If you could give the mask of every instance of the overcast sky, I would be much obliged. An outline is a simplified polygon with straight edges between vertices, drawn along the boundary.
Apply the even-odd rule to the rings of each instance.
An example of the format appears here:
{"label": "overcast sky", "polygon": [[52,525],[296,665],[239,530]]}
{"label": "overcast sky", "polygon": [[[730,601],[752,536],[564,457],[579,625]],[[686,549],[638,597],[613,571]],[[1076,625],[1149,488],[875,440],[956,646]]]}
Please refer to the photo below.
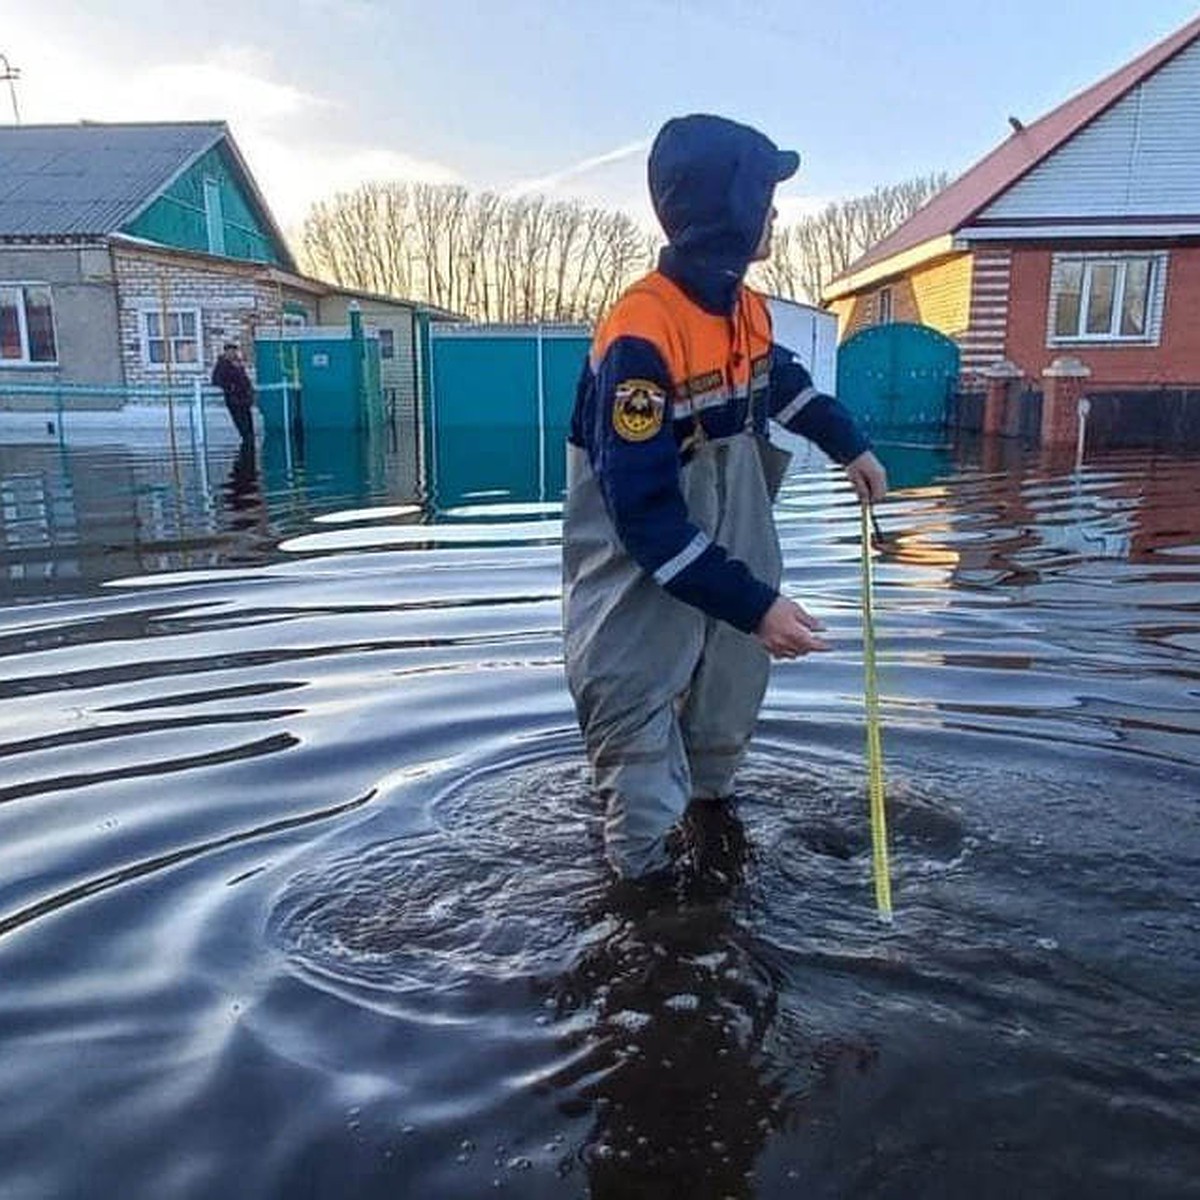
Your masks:
{"label": "overcast sky", "polygon": [[[504,191],[532,188],[626,208],[645,219],[644,156],[655,129],[671,114],[717,111],[754,124],[803,157],[801,174],[780,192],[785,217],[874,186],[933,171],[960,172],[1007,135],[1009,113],[1028,122],[1195,17],[1195,0],[1104,0],[1085,4],[1022,0],[978,6],[932,0],[886,3],[852,0],[816,5],[793,0],[627,0],[477,3],[393,0],[212,0],[192,6],[142,0],[0,0],[0,51],[22,72],[16,93],[23,123],[225,118],[281,223],[295,228],[313,200],[369,178],[420,178]],[[13,119],[8,95],[0,89],[0,122]]]}

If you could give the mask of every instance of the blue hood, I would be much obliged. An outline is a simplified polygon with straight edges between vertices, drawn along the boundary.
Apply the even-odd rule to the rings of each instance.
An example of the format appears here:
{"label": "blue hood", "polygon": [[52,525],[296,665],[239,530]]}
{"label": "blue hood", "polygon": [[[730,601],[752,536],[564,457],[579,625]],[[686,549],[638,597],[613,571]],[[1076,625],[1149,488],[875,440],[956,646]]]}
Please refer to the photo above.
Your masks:
{"label": "blue hood", "polygon": [[800,164],[796,153],[779,149],[769,138],[754,129],[714,115],[696,114],[669,120],[658,133],[650,153],[648,168],[650,191],[654,209],[676,255],[742,276],[757,246],[777,183],[793,175]]}

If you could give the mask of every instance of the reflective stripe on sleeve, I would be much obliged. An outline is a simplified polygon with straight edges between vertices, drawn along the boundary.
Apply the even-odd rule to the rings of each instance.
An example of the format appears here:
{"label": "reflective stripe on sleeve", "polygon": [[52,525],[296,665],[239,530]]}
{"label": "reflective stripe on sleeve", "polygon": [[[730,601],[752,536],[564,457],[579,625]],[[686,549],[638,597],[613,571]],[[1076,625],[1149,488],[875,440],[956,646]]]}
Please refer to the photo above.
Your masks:
{"label": "reflective stripe on sleeve", "polygon": [[700,532],[677,554],[658,568],[654,573],[654,578],[657,583],[664,586],[677,576],[702,554],[710,544],[708,536]]}
{"label": "reflective stripe on sleeve", "polygon": [[[675,399],[672,403],[672,419],[679,420],[727,403],[745,399],[750,393],[751,389],[744,384],[733,388],[721,387],[689,397]],[[767,384],[756,381],[754,387],[758,391]]]}
{"label": "reflective stripe on sleeve", "polygon": [[792,419],[798,415],[809,402],[821,394],[814,386],[808,386],[801,391],[782,409],[775,416],[775,420],[781,424],[788,425]]}

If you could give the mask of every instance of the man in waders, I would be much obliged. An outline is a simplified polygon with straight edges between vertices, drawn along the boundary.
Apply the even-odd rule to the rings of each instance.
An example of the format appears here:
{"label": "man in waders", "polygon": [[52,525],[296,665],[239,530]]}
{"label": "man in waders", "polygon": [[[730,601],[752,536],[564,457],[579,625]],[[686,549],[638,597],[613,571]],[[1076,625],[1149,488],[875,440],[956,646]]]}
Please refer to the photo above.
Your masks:
{"label": "man in waders", "polygon": [[748,265],[769,255],[775,186],[798,170],[799,159],[751,128],[711,115],[673,118],[660,130],[649,155],[649,186],[656,213],[669,241],[654,271],[627,290],[600,325],[579,383],[569,436],[563,555],[566,671],[597,788],[605,806],[605,853],[622,878],[647,878],[671,866],[670,835],[691,801],[718,802],[731,798],[734,773],[746,750],[765,690],[770,656],[787,659],[824,649],[818,621],[779,592],[782,560],[771,507],[789,456],[769,442],[769,418],[810,440],[843,466],[860,498],[879,500],[886,491],[886,473],[843,405],[816,390],[805,367],[775,342],[765,299],[742,284]]}

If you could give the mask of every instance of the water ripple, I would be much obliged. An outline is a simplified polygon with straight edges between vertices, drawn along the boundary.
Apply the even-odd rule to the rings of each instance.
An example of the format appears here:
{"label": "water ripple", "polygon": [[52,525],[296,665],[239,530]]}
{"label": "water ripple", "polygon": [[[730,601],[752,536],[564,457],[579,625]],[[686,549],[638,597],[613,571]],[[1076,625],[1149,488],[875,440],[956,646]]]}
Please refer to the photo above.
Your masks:
{"label": "water ripple", "polygon": [[203,530],[139,557],[123,534],[102,587],[39,597],[28,571],[57,554],[94,569],[98,549],[27,548],[7,562],[24,602],[0,611],[0,1022],[0,1193],[17,1200],[146,1194],[160,1197],[521,1196],[904,1196],[969,1193],[1184,1197],[1200,1172],[1200,954],[1193,931],[1199,918],[1200,466],[1195,459],[1112,454],[1066,476],[1040,456],[984,446],[958,452],[884,450],[900,487],[881,508],[876,580],[885,754],[897,919],[888,929],[874,918],[863,765],[858,509],[841,476],[816,463],[789,478],[779,508],[788,589],[826,620],[833,649],[818,660],[777,665],[734,810],[695,809],[684,824],[681,876],[664,892],[611,881],[561,666],[558,506],[507,498],[437,514],[401,511],[400,496],[332,497],[322,522],[310,509],[197,551]]}

